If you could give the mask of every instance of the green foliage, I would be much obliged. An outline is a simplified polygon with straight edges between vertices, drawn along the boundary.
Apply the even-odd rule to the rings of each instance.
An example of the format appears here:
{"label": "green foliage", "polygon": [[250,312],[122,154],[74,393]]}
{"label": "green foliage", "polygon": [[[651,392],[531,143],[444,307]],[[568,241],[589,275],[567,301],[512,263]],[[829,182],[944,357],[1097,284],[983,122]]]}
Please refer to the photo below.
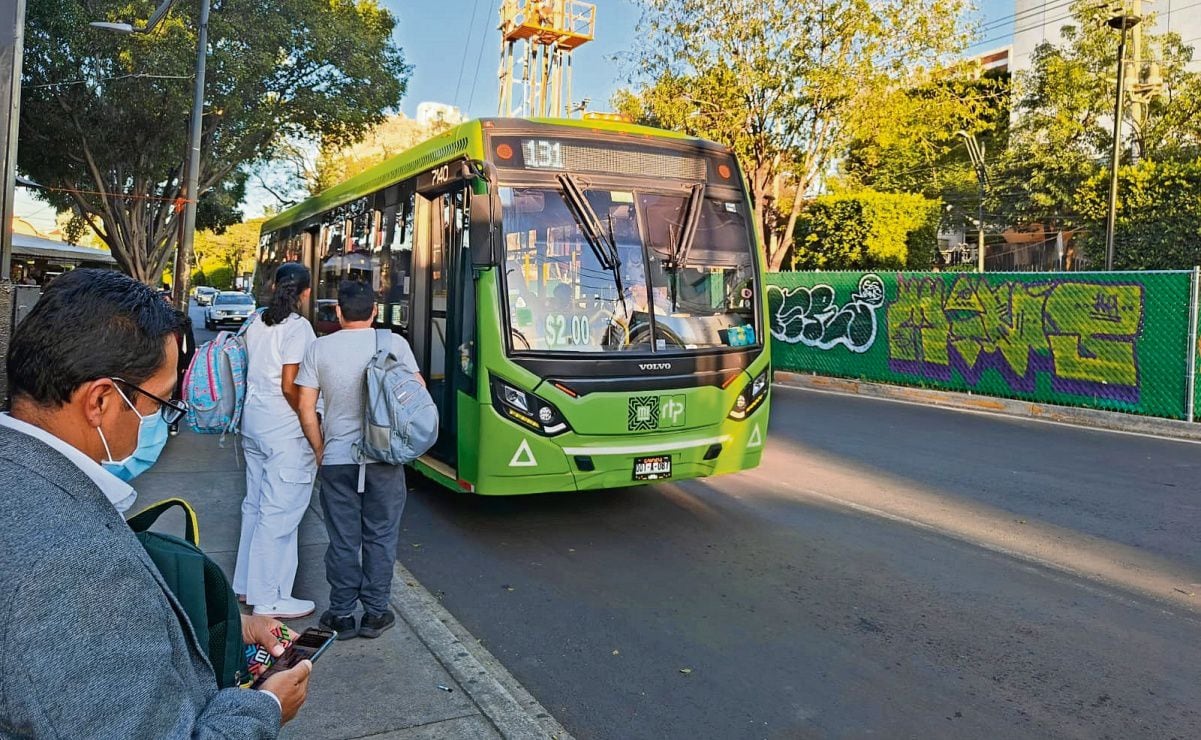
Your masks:
{"label": "green foliage", "polygon": [[[1015,82],[1017,115],[1010,146],[996,169],[997,177],[988,210],[999,214],[1009,223],[1043,223],[1049,230],[1078,227],[1091,219],[1081,211],[1080,189],[1106,171],[1112,146],[1112,118],[1115,94],[1118,34],[1103,23],[1108,11],[1104,4],[1078,0],[1072,7],[1075,23],[1064,28],[1061,44],[1042,43],[1033,54],[1031,70],[1019,74]],[[1201,74],[1188,68],[1194,52],[1175,34],[1151,34],[1152,21],[1145,18],[1139,29],[1144,50],[1143,59],[1155,59],[1164,84],[1159,95],[1147,95],[1146,84],[1152,66],[1128,64],[1129,94],[1123,116],[1122,160],[1191,161],[1201,155]]]}
{"label": "green foliage", "polygon": [[[182,213],[175,205],[181,193],[194,68],[198,3],[178,3],[152,34],[120,35],[89,27],[89,21],[145,19],[158,3],[148,0],[28,0],[19,159],[20,170],[52,189],[42,196],[60,209],[76,208],[107,243],[122,270],[144,281],[153,281],[170,260]],[[383,119],[384,112],[400,102],[409,70],[392,37],[396,19],[376,0],[222,0],[213,6],[210,22],[200,181],[199,225],[217,228],[238,221],[237,206],[249,167],[272,156],[281,140],[303,137],[349,143]]]}
{"label": "green foliage", "polygon": [[233,289],[235,274],[229,265],[214,259],[202,260],[200,271],[203,275],[204,283],[196,284],[206,284],[221,290],[229,290]]}
{"label": "green foliage", "polygon": [[[1156,163],[1144,160],[1135,165],[1119,169],[1119,189],[1122,195],[1115,228],[1115,270],[1165,270],[1188,269],[1201,264],[1201,161]],[[1105,228],[1107,213],[1109,179],[1107,174],[1098,174],[1081,187],[1080,208],[1084,222],[1084,233],[1079,237],[1092,263],[1099,266],[1105,263]]]}
{"label": "green foliage", "polygon": [[931,268],[937,244],[937,234],[941,203],[915,194],[882,193],[870,190],[856,192],[821,196],[805,205],[798,220],[793,261],[793,270],[874,270],[879,269],[922,270]]}
{"label": "green foliage", "polygon": [[266,218],[258,218],[230,226],[219,233],[208,231],[198,232],[195,239],[195,256],[205,273],[211,273],[211,270],[223,267],[232,275],[236,276],[249,269],[254,263],[256,257],[260,228]]}
{"label": "green foliage", "polygon": [[858,130],[893,124],[877,103],[891,91],[910,85],[922,69],[943,69],[964,47],[967,29],[961,23],[965,0],[728,0],[718,3],[701,0],[641,0],[644,12],[634,56],[638,66],[637,89],[619,94],[614,103],[640,121],[722,142],[734,149],[747,172],[756,221],[765,237],[769,266],[777,270],[790,250],[794,227],[806,197],[821,188],[833,162],[843,155]]}
{"label": "green foliage", "polygon": [[970,67],[951,69],[942,77],[912,88],[898,89],[876,104],[888,112],[872,126],[863,128],[849,147],[848,158],[840,165],[844,176],[854,185],[889,192],[918,192],[935,198],[950,192],[965,192],[975,198],[976,178],[960,132],[974,134],[986,151],[999,151],[1005,147],[1009,120],[1010,79],[1007,73],[987,73],[977,78]]}

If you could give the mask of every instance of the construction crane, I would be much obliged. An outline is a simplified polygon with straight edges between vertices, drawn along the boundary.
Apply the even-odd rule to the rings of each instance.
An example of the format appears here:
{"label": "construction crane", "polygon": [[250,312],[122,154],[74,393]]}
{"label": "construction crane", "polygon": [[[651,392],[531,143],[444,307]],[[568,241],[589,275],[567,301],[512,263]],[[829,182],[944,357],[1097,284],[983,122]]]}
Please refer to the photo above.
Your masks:
{"label": "construction crane", "polygon": [[575,50],[595,37],[595,4],[570,0],[503,0],[500,10],[501,60],[499,75],[500,87],[498,114],[502,116],[529,117],[568,117],[587,108],[587,100],[572,103],[572,55]]}

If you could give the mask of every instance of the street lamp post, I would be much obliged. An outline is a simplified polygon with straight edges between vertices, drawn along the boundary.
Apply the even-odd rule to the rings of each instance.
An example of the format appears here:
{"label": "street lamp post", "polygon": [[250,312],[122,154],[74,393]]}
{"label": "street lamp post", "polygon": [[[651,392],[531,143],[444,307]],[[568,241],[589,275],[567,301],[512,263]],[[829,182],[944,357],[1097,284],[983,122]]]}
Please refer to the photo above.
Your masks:
{"label": "street lamp post", "polygon": [[[200,163],[203,106],[207,52],[207,38],[210,9],[210,0],[200,0],[200,14],[197,32],[197,46],[193,100],[188,141],[188,152],[184,193],[184,212],[183,225],[175,258],[173,291],[176,305],[186,309],[188,285],[190,279],[189,268],[193,249],[198,199],[198,179]],[[164,0],[142,27],[124,23],[92,22],[93,27],[124,33],[150,33],[169,11],[176,0]]]}
{"label": "street lamp post", "polygon": [[1127,32],[1142,20],[1139,16],[1127,14],[1123,8],[1106,22],[1110,27],[1120,31],[1120,37],[1118,49],[1117,75],[1110,170],[1110,187],[1106,228],[1106,270],[1112,272],[1115,254],[1115,234],[1118,194],[1118,176],[1122,121],[1124,105]]}
{"label": "street lamp post", "polygon": [[974,135],[961,130],[956,133],[964,139],[978,182],[978,236],[977,271],[983,273],[985,269],[984,202],[986,197],[987,179],[987,171],[984,158],[984,148]]}

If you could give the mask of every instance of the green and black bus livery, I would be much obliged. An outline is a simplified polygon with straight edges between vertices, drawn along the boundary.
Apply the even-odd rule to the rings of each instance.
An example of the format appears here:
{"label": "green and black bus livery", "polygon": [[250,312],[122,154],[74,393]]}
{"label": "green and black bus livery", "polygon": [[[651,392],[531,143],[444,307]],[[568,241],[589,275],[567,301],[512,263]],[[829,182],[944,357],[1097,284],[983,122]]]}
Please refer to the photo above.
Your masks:
{"label": "green and black bus livery", "polygon": [[333,312],[338,284],[345,279],[367,281],[377,293],[377,325],[403,334],[410,343],[440,412],[441,433],[436,446],[414,465],[443,485],[488,496],[606,488],[727,473],[758,466],[766,438],[771,377],[762,258],[741,173],[728,148],[679,134],[612,121],[483,119],[460,125],[265,222],[254,290],[262,295],[277,264],[301,260],[315,272],[311,317],[319,333],[338,329]]}

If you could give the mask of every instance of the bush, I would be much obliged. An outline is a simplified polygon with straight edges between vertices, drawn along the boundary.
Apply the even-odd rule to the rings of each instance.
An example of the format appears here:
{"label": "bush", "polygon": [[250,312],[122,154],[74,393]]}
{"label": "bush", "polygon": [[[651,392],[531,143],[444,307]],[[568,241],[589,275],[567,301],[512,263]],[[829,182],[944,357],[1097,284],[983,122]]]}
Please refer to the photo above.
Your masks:
{"label": "bush", "polygon": [[798,220],[792,266],[794,270],[864,270],[887,269],[927,270],[932,266],[937,245],[937,236],[941,206],[940,202],[915,194],[882,193],[871,190],[862,190],[849,193],[821,196],[807,205]]}
{"label": "bush", "polygon": [[[1119,168],[1119,204],[1114,238],[1115,244],[1114,268],[1120,270],[1164,270],[1189,269],[1201,263],[1201,161],[1177,162],[1155,162],[1143,160],[1134,165]],[[1091,178],[1080,190],[1080,200],[1086,221],[1081,239],[1092,265],[1101,270],[1105,264],[1105,237],[1108,208],[1109,176],[1105,173]]]}

